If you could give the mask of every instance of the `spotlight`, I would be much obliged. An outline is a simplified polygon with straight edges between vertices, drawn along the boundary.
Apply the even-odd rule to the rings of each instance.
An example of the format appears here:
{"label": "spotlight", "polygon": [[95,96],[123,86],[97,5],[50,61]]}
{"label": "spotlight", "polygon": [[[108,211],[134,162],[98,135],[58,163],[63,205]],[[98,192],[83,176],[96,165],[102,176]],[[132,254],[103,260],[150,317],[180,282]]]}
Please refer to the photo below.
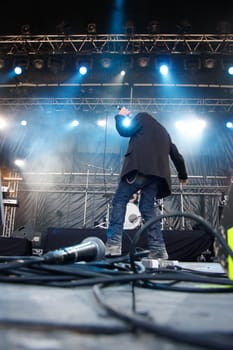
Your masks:
{"label": "spotlight", "polygon": [[39,58],[35,58],[37,59],[34,59],[32,63],[34,68],[39,70],[43,68],[45,64],[44,60]]}
{"label": "spotlight", "polygon": [[21,57],[23,58],[17,58],[15,59],[13,64],[14,68],[14,70],[15,74],[19,75],[21,74],[28,69],[29,65],[29,59],[25,57]]}
{"label": "spotlight", "polygon": [[18,66],[17,65],[14,69],[15,74],[17,75],[21,75],[23,71],[22,68],[23,67]]}
{"label": "spotlight", "polygon": [[203,63],[204,67],[208,69],[211,69],[215,68],[216,64],[216,60],[212,58],[208,58],[204,59]]}
{"label": "spotlight", "polygon": [[30,26],[29,24],[25,24],[21,26],[21,34],[26,35],[32,34],[31,33]]}
{"label": "spotlight", "polygon": [[95,34],[96,32],[96,24],[94,23],[89,23],[87,27],[87,32],[90,34]]}
{"label": "spotlight", "polygon": [[79,72],[82,75],[86,75],[88,73],[91,68],[91,62],[90,62],[87,60],[79,60],[79,58],[76,62],[76,68]]}
{"label": "spotlight", "polygon": [[107,123],[106,124],[106,119],[102,119],[97,121],[97,125],[101,127],[105,127]]}
{"label": "spotlight", "polygon": [[227,58],[229,57],[224,57],[226,58],[223,58],[221,62],[222,64],[222,68],[226,71],[227,71],[228,74],[232,75],[233,73],[233,59],[231,57]]}
{"label": "spotlight", "polygon": [[112,59],[110,58],[102,58],[100,61],[103,68],[110,68],[112,64]]}
{"label": "spotlight", "polygon": [[158,69],[161,75],[166,76],[170,73],[169,72],[171,65],[171,61],[169,57],[157,57],[156,60],[157,69]]}
{"label": "spotlight", "polygon": [[169,72],[169,68],[167,64],[162,64],[159,69],[159,70],[162,75],[167,75]]}
{"label": "spotlight", "polygon": [[79,125],[79,121],[77,120],[73,120],[71,123],[72,128],[73,127],[77,127]]}
{"label": "spotlight", "polygon": [[144,68],[148,66],[149,62],[149,57],[139,57],[137,60],[137,62],[139,66],[140,67]]}
{"label": "spotlight", "polygon": [[227,128],[232,129],[233,127],[233,123],[231,122],[227,122],[226,125]]}
{"label": "spotlight", "polygon": [[17,159],[14,161],[15,165],[17,165],[19,168],[23,168],[25,165],[25,160],[23,159]]}
{"label": "spotlight", "polygon": [[88,70],[87,71],[87,67],[83,65],[79,67],[79,73],[82,75],[86,75]]}

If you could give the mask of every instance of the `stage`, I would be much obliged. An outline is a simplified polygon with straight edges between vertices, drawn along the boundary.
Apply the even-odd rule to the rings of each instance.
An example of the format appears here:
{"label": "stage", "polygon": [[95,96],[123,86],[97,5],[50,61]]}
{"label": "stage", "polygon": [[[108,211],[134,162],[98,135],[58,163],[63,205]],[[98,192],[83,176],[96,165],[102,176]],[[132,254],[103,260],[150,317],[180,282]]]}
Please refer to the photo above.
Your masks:
{"label": "stage", "polygon": [[[170,283],[171,274],[166,276],[166,272],[160,272],[159,283],[154,290],[126,281],[126,273],[118,273],[118,278],[122,277],[125,281],[117,282],[116,275],[119,270],[115,264],[115,270],[106,277],[110,284],[103,289],[97,290],[100,277],[96,277],[96,283],[88,278],[73,276],[71,285],[58,287],[52,282],[50,286],[43,285],[42,279],[49,276],[47,272],[37,274],[37,283],[32,275],[23,283],[9,283],[1,282],[0,306],[1,310],[0,326],[2,350],[35,349],[55,350],[64,349],[74,350],[79,349],[94,349],[113,350],[118,349],[121,343],[129,350],[150,349],[190,350],[197,349],[232,349],[232,331],[233,317],[230,306],[233,302],[233,296],[227,287],[214,285],[210,282],[212,273],[214,278],[223,276],[224,272],[220,265],[215,263],[191,263],[187,262],[179,265],[186,270],[183,275],[192,279],[201,277],[202,282],[178,282],[181,273],[172,272],[174,282],[177,276],[176,286],[180,287],[180,291],[160,288],[159,285]],[[57,273],[51,274],[51,281],[61,281],[66,269],[79,270],[78,265],[84,265],[78,263],[68,266],[56,265]],[[108,310],[102,302],[107,303],[110,307],[124,315],[125,320]],[[75,280],[85,284],[79,286],[74,284]],[[84,283],[85,280],[90,282],[89,286]],[[94,275],[97,270],[91,270]],[[111,284],[113,278],[116,282]],[[165,280],[160,280],[163,275]],[[132,316],[133,322],[129,321]]]}
{"label": "stage", "polygon": [[207,260],[204,251],[212,249],[212,238],[202,230],[184,231],[164,231],[165,241],[169,255],[169,261],[153,261],[153,267],[146,265],[147,244],[144,234],[140,238],[134,258],[129,253],[136,233],[133,229],[125,231],[123,237],[123,256],[112,258],[102,258],[91,261],[81,260],[73,254],[69,263],[55,263],[48,259],[48,254],[62,247],[79,247],[86,238],[90,243],[94,236],[104,246],[106,239],[106,230],[102,228],[86,229],[78,229],[49,227],[45,236],[29,235],[25,227],[14,232],[14,237],[1,239],[0,276],[1,290],[0,299],[1,315],[0,319],[1,349],[22,350],[34,349],[57,350],[67,348],[71,350],[82,349],[116,350],[122,343],[127,350],[147,349],[176,350],[211,349],[228,350],[232,349],[232,331],[233,317],[230,306],[233,302],[233,281],[228,279],[227,273],[219,263]]}

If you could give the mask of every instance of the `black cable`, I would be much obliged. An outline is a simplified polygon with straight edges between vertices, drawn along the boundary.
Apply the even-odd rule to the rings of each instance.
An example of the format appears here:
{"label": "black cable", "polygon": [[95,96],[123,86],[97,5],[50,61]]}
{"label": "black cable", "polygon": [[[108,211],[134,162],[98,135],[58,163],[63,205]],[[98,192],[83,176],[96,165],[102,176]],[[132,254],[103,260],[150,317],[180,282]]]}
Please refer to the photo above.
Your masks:
{"label": "black cable", "polygon": [[116,335],[124,333],[128,333],[132,331],[128,326],[111,325],[113,326],[108,325],[92,324],[71,324],[60,322],[59,323],[53,322],[49,322],[29,320],[30,321],[22,320],[18,320],[0,319],[0,327],[9,329],[9,326],[20,328],[24,328],[32,330],[39,330],[54,331],[60,330],[64,331],[65,330],[72,331],[76,333],[78,332],[82,334],[94,334],[98,335],[102,334],[109,335]]}
{"label": "black cable", "polygon": [[[171,328],[167,326],[162,326],[152,321],[151,318],[149,320],[141,315],[132,312],[128,313],[120,311],[120,307],[114,307],[106,302],[106,297],[101,294],[100,289],[107,286],[105,285],[102,284],[93,286],[93,292],[97,300],[110,314],[115,316],[128,324],[136,330],[142,330],[146,332],[151,333],[157,336],[181,343],[213,350],[232,350],[232,334],[227,333],[218,333],[218,337],[216,337],[216,332],[192,332],[176,330]],[[228,342],[224,341],[223,336],[230,338]]]}
{"label": "black cable", "polygon": [[221,244],[225,250],[227,254],[229,254],[232,258],[233,260],[233,252],[227,244],[225,240],[219,232],[214,228],[203,218],[202,217],[192,213],[186,212],[180,213],[182,212],[173,212],[169,214],[163,214],[155,217],[149,220],[138,230],[133,238],[132,244],[131,244],[129,253],[132,269],[135,273],[139,273],[138,272],[135,265],[135,251],[138,243],[142,235],[150,225],[155,223],[165,218],[172,217],[186,217],[198,222],[204,226],[207,232],[208,233],[215,237]]}
{"label": "black cable", "polygon": [[21,257],[17,256],[13,258],[15,259],[11,259],[11,262],[7,262],[8,258],[5,257],[6,261],[4,263],[0,264],[0,272],[6,270],[14,269],[15,268],[20,268],[28,266],[30,266],[39,262],[43,262],[45,258],[41,257],[35,257],[28,259],[24,257]]}

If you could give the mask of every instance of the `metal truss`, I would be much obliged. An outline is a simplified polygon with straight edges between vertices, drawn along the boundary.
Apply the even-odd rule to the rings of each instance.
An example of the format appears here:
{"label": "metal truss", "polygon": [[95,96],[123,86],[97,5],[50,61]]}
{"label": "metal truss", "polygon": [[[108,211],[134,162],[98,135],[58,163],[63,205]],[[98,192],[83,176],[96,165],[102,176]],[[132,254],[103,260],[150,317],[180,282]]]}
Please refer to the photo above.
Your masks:
{"label": "metal truss", "polygon": [[[68,172],[64,173],[60,172],[25,172],[24,175],[27,175],[27,181],[20,181],[19,192],[34,192],[79,193],[84,193],[100,195],[106,194],[110,195],[115,193],[116,186],[119,178],[119,174],[110,172],[103,173],[99,172],[92,172],[72,173]],[[180,194],[181,191],[188,195],[214,195],[221,196],[223,192],[227,192],[229,185],[232,181],[231,177],[223,176],[197,176],[189,175],[189,184],[184,186],[182,190],[176,175],[171,175],[173,191],[173,194]],[[65,178],[72,176],[72,182],[67,183]],[[45,177],[47,181],[43,181]]]}
{"label": "metal truss", "polygon": [[148,54],[204,54],[233,54],[233,34],[136,34],[132,35],[122,34],[102,34],[54,35],[30,35],[8,35],[0,36],[0,51],[2,55],[32,55],[55,54],[91,54],[95,53],[126,54],[137,54],[141,53]]}
{"label": "metal truss", "polygon": [[55,111],[59,110],[60,112],[69,110],[74,112],[78,111],[83,113],[90,112],[112,112],[116,113],[116,106],[121,105],[125,105],[137,110],[137,111],[160,112],[172,112],[176,111],[191,112],[195,110],[199,111],[216,112],[220,112],[225,113],[232,112],[233,108],[233,99],[213,98],[0,98],[0,110],[20,111],[43,110]]}
{"label": "metal truss", "polygon": [[[16,214],[16,207],[14,206],[4,206],[4,222],[2,234],[3,237],[10,237],[14,229],[15,218]],[[17,172],[13,171],[11,172],[10,172],[8,177],[7,180],[4,180],[11,191],[9,198],[13,197],[17,197],[18,193],[19,184],[19,180]]]}

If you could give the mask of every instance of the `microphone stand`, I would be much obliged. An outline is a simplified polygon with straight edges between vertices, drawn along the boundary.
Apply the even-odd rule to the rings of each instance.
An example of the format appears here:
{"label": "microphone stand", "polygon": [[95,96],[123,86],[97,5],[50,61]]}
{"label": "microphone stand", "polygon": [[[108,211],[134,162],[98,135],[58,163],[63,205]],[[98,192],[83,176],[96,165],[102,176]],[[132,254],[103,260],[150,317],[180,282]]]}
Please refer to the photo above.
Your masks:
{"label": "microphone stand", "polygon": [[[182,184],[180,184],[180,188],[181,196],[180,194],[181,206],[181,213],[184,213],[184,205],[183,192],[183,188]],[[184,230],[185,230],[185,220],[184,216],[181,217],[182,223],[181,229]]]}
{"label": "microphone stand", "polygon": [[86,184],[85,196],[84,205],[84,210],[83,225],[84,229],[86,226],[86,222],[87,206],[87,199],[88,193],[89,179],[89,175],[90,171],[88,167],[87,173]]}

